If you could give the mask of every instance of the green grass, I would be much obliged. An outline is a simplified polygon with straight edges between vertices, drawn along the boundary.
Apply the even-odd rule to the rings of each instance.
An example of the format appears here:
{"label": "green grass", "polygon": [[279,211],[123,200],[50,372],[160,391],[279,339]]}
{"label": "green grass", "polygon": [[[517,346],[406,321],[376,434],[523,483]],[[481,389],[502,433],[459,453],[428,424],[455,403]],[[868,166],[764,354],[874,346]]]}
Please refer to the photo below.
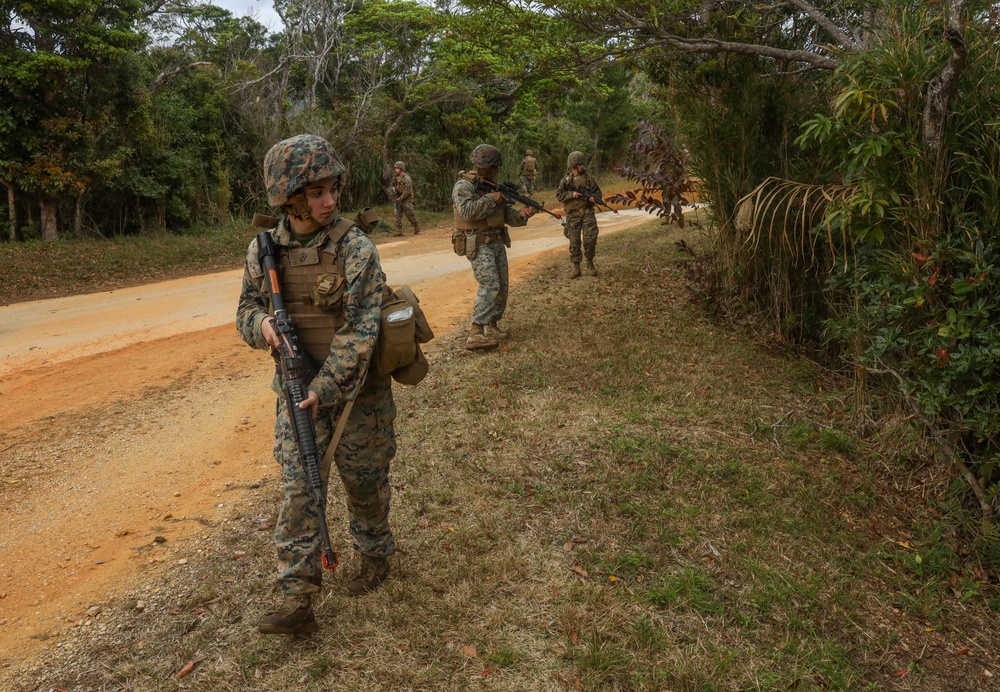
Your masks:
{"label": "green grass", "polygon": [[[773,354],[744,335],[712,322],[691,305],[673,259],[678,231],[656,223],[600,241],[600,277],[570,282],[547,266],[512,295],[509,338],[501,349],[484,355],[467,353],[460,334],[442,335],[429,351],[433,373],[418,387],[397,390],[399,452],[394,462],[392,523],[403,553],[394,559],[393,573],[378,595],[348,600],[342,590],[354,566],[349,559],[317,604],[322,632],[305,640],[259,637],[252,625],[270,606],[270,537],[253,530],[254,521],[227,529],[250,555],[236,564],[220,556],[197,585],[178,576],[163,581],[164,600],[189,608],[220,598],[198,621],[151,607],[134,621],[134,645],[110,651],[95,643],[77,679],[47,679],[48,685],[176,689],[173,673],[198,652],[207,656],[188,680],[200,689],[407,689],[588,690],[987,689],[984,668],[995,673],[997,590],[959,554],[956,530],[886,474],[889,450],[853,432],[848,413],[828,409],[830,391],[846,400],[840,384],[802,359]],[[275,484],[261,497],[248,497],[247,516],[272,514],[280,490]],[[335,542],[346,543],[339,497],[331,501]],[[951,655],[976,641],[975,655]]]}

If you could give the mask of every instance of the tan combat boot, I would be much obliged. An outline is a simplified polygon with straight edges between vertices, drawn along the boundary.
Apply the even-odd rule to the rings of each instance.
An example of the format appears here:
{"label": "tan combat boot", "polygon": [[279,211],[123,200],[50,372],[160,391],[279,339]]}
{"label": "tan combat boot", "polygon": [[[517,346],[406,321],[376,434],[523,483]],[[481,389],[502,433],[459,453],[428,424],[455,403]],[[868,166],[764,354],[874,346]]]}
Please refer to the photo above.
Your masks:
{"label": "tan combat boot", "polygon": [[389,572],[389,558],[378,558],[367,556],[362,556],[362,562],[360,572],[347,586],[349,596],[360,596],[378,589],[385,579]]}
{"label": "tan combat boot", "polygon": [[499,342],[506,336],[506,333],[500,330],[496,322],[494,322],[484,326],[484,335],[489,338]]}
{"label": "tan combat boot", "polygon": [[395,230],[392,235],[395,236],[401,236],[403,235],[401,226],[397,226]]}
{"label": "tan combat boot", "polygon": [[317,631],[318,625],[311,607],[311,600],[309,595],[300,595],[296,596],[286,596],[281,608],[267,615],[258,622],[258,631],[263,634],[285,634],[289,635],[302,634],[310,634]]}
{"label": "tan combat boot", "polygon": [[573,262],[573,271],[571,274],[570,278],[573,279],[577,278],[581,276],[581,270],[579,262]]}
{"label": "tan combat boot", "polygon": [[415,224],[414,227],[414,235],[416,235],[420,234],[420,229],[419,225]]}
{"label": "tan combat boot", "polygon": [[594,276],[598,276],[598,271],[594,263],[593,259],[587,259],[587,268],[590,275]]}
{"label": "tan combat boot", "polygon": [[467,340],[466,347],[469,350],[491,350],[499,347],[499,342],[485,334],[483,325],[473,324],[471,326],[470,335]]}

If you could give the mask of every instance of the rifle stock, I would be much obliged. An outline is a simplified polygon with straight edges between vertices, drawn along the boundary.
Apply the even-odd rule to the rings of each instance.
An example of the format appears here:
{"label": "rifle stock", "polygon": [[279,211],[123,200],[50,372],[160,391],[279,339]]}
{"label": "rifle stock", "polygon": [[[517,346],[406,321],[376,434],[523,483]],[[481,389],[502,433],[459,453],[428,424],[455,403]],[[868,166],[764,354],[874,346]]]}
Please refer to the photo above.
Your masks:
{"label": "rifle stock", "polygon": [[258,235],[258,256],[267,280],[274,317],[274,329],[280,341],[279,347],[272,352],[281,371],[286,401],[301,462],[316,502],[322,553],[323,568],[333,572],[339,563],[339,556],[332,548],[326,521],[326,498],[323,488],[321,474],[321,457],[318,452],[315,429],[310,410],[300,408],[300,404],[308,397],[308,384],[315,375],[315,370],[308,354],[304,349],[292,320],[285,308],[281,292],[274,244],[270,233],[264,231]]}

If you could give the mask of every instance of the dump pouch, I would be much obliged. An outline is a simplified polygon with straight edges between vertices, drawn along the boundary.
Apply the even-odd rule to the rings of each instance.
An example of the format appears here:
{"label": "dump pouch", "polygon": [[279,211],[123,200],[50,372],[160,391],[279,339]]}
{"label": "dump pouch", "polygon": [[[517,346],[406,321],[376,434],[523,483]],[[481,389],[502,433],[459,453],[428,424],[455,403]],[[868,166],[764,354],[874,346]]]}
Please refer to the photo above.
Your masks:
{"label": "dump pouch", "polygon": [[466,253],[466,247],[465,232],[461,230],[454,230],[452,234],[453,249],[456,254],[464,257]]}
{"label": "dump pouch", "polygon": [[429,371],[429,364],[421,350],[419,344],[415,344],[415,354],[414,359],[410,364],[402,366],[392,372],[392,378],[401,384],[408,385],[415,385],[422,381]]}

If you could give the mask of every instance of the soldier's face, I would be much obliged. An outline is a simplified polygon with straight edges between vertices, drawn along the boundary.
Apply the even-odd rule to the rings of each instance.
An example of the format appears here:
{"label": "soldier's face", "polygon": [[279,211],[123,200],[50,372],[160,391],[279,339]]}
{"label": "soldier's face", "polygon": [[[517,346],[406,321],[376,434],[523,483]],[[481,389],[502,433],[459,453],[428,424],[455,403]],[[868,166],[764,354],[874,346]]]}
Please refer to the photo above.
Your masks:
{"label": "soldier's face", "polygon": [[490,181],[494,181],[496,177],[499,173],[499,166],[492,166],[487,168],[480,168],[479,171],[480,176]]}
{"label": "soldier's face", "polygon": [[584,172],[585,168],[585,164],[578,164],[574,166],[573,170],[576,175],[580,175]]}
{"label": "soldier's face", "polygon": [[311,217],[321,226],[330,220],[336,212],[340,196],[340,178],[329,177],[311,184],[304,189]]}
{"label": "soldier's face", "polygon": [[401,175],[402,171],[402,169],[397,167],[395,169],[396,176]]}

